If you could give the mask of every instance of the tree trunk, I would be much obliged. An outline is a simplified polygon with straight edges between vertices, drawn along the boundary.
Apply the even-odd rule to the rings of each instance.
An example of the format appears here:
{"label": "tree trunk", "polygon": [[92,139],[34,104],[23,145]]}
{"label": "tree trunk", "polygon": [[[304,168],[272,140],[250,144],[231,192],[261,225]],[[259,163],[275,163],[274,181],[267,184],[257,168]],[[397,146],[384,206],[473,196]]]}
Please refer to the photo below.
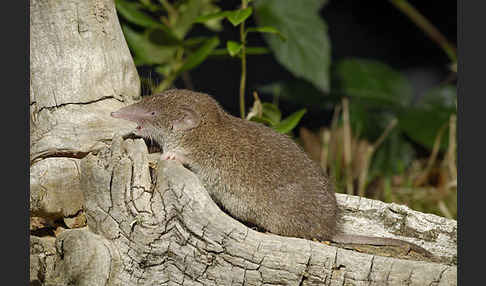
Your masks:
{"label": "tree trunk", "polygon": [[118,22],[113,1],[103,0],[30,0],[31,40],[31,87],[30,91],[31,125],[30,159],[31,163],[31,216],[45,219],[51,224],[60,220],[70,229],[56,232],[56,237],[38,233],[31,235],[30,278],[32,285],[355,285],[455,285],[457,276],[456,221],[414,211],[406,207],[347,195],[337,195],[340,212],[339,224],[342,232],[403,239],[421,245],[436,256],[431,260],[396,248],[353,246],[342,246],[258,232],[231,218],[214,203],[195,175],[176,162],[158,160],[160,153],[149,154],[145,142],[140,139],[124,139],[119,135],[129,132],[133,126],[109,117],[110,112],[139,99],[140,83]]}
{"label": "tree trunk", "polygon": [[[54,285],[65,285],[70,282],[79,285],[296,285],[456,285],[456,222],[435,215],[419,213],[402,206],[346,195],[338,195],[343,231],[368,235],[380,235],[416,242],[437,256],[436,262],[418,261],[403,254],[385,251],[372,255],[304,239],[285,237],[255,231],[228,216],[214,203],[195,175],[175,161],[157,161],[157,153],[148,154],[145,142],[140,139],[123,141],[121,137],[115,137],[111,147],[89,154],[80,161],[81,187],[84,192],[88,228],[64,231],[56,239],[56,261],[44,277]],[[393,255],[409,259],[390,257],[384,255]]]}
{"label": "tree trunk", "polygon": [[30,159],[31,211],[34,216],[40,216],[53,220],[74,217],[82,208],[82,194],[79,184],[79,159],[91,152],[107,145],[116,132],[129,131],[126,124],[110,117],[111,111],[133,102],[140,96],[140,84],[138,76],[120,27],[112,0],[66,0],[62,1],[48,0],[30,0],[30,7]]}

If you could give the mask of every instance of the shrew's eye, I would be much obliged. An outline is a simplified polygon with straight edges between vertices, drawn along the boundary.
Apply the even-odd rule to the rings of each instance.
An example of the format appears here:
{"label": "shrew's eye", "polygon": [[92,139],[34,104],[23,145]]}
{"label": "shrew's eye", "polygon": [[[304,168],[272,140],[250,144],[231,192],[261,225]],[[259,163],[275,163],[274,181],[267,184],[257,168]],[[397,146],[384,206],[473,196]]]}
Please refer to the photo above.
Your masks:
{"label": "shrew's eye", "polygon": [[150,114],[153,116],[157,115],[156,114],[155,110],[154,112],[153,110]]}

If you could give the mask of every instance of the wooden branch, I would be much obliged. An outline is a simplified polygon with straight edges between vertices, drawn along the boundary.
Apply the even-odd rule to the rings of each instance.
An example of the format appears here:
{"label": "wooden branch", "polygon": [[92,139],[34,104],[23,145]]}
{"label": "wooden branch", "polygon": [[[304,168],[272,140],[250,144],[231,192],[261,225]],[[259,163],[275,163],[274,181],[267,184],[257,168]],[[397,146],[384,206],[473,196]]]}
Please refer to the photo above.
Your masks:
{"label": "wooden branch", "polygon": [[30,170],[30,206],[31,216],[37,216],[54,220],[76,215],[83,207],[84,197],[80,186],[79,159],[67,158],[59,157],[61,158],[47,158],[32,166]]}
{"label": "wooden branch", "polygon": [[113,0],[67,0],[63,1],[47,0],[31,0],[30,5],[30,164],[30,210],[32,216],[37,216],[51,220],[64,219],[68,227],[74,226],[69,220],[83,209],[83,195],[79,186],[79,160],[91,152],[104,148],[116,132],[129,132],[132,128],[119,120],[110,117],[110,112],[133,102],[140,97],[140,81],[119,24]]}
{"label": "wooden branch", "polygon": [[87,0],[83,1],[71,0],[61,1],[49,0],[45,1],[33,0],[30,3],[30,97],[31,139],[30,148],[31,164],[46,157],[62,156],[76,158],[99,147],[99,142],[110,141],[116,131],[127,130],[123,123],[108,116],[111,111],[131,103],[140,97],[140,81],[119,24],[113,0]]}
{"label": "wooden branch", "polygon": [[302,239],[279,236],[255,231],[228,216],[215,204],[194,174],[175,161],[160,161],[154,170],[144,140],[124,140],[116,136],[111,147],[89,155],[81,160],[81,184],[84,191],[88,228],[84,229],[64,231],[56,240],[58,258],[55,271],[48,277],[62,277],[63,281],[76,281],[76,285],[228,285],[234,284],[249,285],[362,285],[389,283],[395,285],[411,284],[416,285],[454,285],[456,280],[455,251],[456,222],[433,215],[418,213],[405,207],[346,195],[339,195],[338,200],[343,213],[341,221],[345,232],[362,231],[366,234],[382,234],[416,242],[442,258],[443,263],[408,260],[363,253]]}

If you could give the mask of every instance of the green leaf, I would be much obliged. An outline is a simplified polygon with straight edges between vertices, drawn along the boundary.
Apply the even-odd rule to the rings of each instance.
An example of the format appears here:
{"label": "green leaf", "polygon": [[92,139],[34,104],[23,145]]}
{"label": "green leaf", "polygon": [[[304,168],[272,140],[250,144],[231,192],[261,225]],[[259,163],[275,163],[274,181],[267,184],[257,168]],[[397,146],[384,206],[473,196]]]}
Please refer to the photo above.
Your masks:
{"label": "green leaf", "polygon": [[184,40],[183,45],[186,47],[190,47],[197,46],[201,44],[209,39],[209,37],[192,37]]}
{"label": "green leaf", "polygon": [[447,111],[447,110],[455,112],[457,108],[456,109],[457,95],[457,88],[452,85],[444,85],[436,87],[431,89],[420,98],[416,105],[421,107],[438,110],[442,110]]}
{"label": "green leaf", "polygon": [[443,126],[447,126],[441,138],[440,150],[443,151],[448,147],[448,123],[451,116],[456,113],[456,107],[457,91],[455,86],[449,85],[442,85],[434,88],[428,91],[417,103],[415,107],[411,107],[403,111],[399,116],[399,127],[414,141],[431,150],[435,141],[439,131]]}
{"label": "green leaf", "polygon": [[339,86],[333,91],[341,96],[350,96],[350,120],[353,131],[372,141],[376,140],[385,129],[387,122],[400,115],[408,112],[413,94],[411,85],[405,76],[384,63],[378,61],[366,59],[353,58],[342,60],[337,63],[334,75]]}
{"label": "green leaf", "polygon": [[281,133],[286,134],[290,132],[293,128],[295,128],[303,116],[306,112],[306,109],[301,109],[296,112],[295,112],[277,124],[272,126],[275,130]]}
{"label": "green leaf", "polygon": [[350,123],[353,134],[367,139],[372,142],[376,141],[385,130],[390,121],[396,118],[396,114],[392,112],[388,109],[384,109],[369,101],[358,99],[360,98],[353,98],[349,104],[349,111]]}
{"label": "green leaf", "polygon": [[247,45],[246,50],[246,54],[249,55],[262,55],[270,53],[270,50],[265,47],[248,47]]}
{"label": "green leaf", "polygon": [[378,61],[354,58],[342,60],[336,65],[336,75],[339,82],[339,90],[349,96],[373,101],[377,104],[393,105],[398,106],[405,107],[410,104],[412,96],[412,88],[409,82],[404,75],[385,64]]}
{"label": "green leaf", "polygon": [[175,22],[172,27],[173,27],[173,32],[181,39],[183,39],[189,31],[194,23],[194,21],[199,15],[203,6],[202,1],[198,0],[187,0],[181,3],[178,7],[178,15]]}
{"label": "green leaf", "polygon": [[134,24],[144,27],[154,28],[155,27],[162,27],[167,28],[167,27],[144,12],[139,9],[142,7],[139,3],[134,2],[130,2],[125,0],[115,0],[116,8],[120,15],[127,20]]}
{"label": "green leaf", "polygon": [[211,53],[219,44],[220,41],[219,41],[218,37],[213,37],[205,41],[203,45],[188,57],[183,65],[178,72],[178,73],[182,73],[183,72],[194,68],[201,64]]}
{"label": "green leaf", "polygon": [[155,28],[163,31],[164,36],[167,40],[172,42],[179,41],[179,38],[174,34],[172,30],[167,27],[167,26],[156,20],[144,12],[140,10],[141,6],[139,3],[124,1],[126,0],[115,0],[117,10],[123,18],[132,23],[143,27],[150,28]]}
{"label": "green leaf", "polygon": [[250,121],[252,121],[256,122],[261,123],[268,126],[272,126],[272,123],[268,118],[258,117],[255,116],[255,117],[250,118]]}
{"label": "green leaf", "polygon": [[240,51],[243,45],[240,43],[232,41],[228,41],[227,44],[227,49],[230,55],[233,56],[237,55]]}
{"label": "green leaf", "polygon": [[[246,47],[246,55],[261,55],[270,53],[270,51],[265,47]],[[211,56],[220,56],[229,55],[229,53],[227,49],[214,49],[211,54]]]}
{"label": "green leaf", "polygon": [[168,65],[159,65],[155,66],[154,70],[159,74],[164,76],[165,77],[169,76],[172,70],[172,66],[167,64]]}
{"label": "green leaf", "polygon": [[[221,11],[221,8],[211,2],[214,0],[203,0],[203,7],[201,8],[200,15],[206,15],[219,12]],[[215,19],[211,19],[204,22],[203,23],[204,27],[205,26],[212,31],[217,32],[224,30],[221,21],[222,23],[223,18],[219,18]]]}
{"label": "green leaf", "polygon": [[175,37],[173,33],[168,33],[167,30],[162,29],[158,28],[148,28],[145,33],[147,37],[147,38],[151,43],[162,46],[179,46],[183,45],[183,43],[179,38]]}
{"label": "green leaf", "polygon": [[402,173],[405,171],[415,157],[415,152],[413,147],[405,139],[398,130],[393,130],[378,148],[372,158],[370,170],[370,176],[371,178],[382,175],[389,176]]}
{"label": "green leaf", "polygon": [[219,11],[221,12],[217,12],[199,16],[194,20],[194,23],[204,23],[209,21],[214,20],[225,18],[227,17],[230,12],[231,11]]}
{"label": "green leaf", "polygon": [[271,124],[271,126],[277,125],[280,122],[281,118],[281,113],[277,106],[271,103],[265,102],[263,103],[262,104],[262,117],[268,119],[268,120]]}
{"label": "green leaf", "polygon": [[327,31],[327,27],[325,23],[318,13],[322,1],[310,0],[259,0],[254,3],[257,23],[262,26],[271,26],[275,28],[288,38],[284,43],[277,35],[265,33],[264,37],[273,52],[278,62],[282,65],[295,76],[306,80],[312,83],[322,91],[329,92],[330,88],[330,79],[331,47]]}
{"label": "green leaf", "polygon": [[[441,127],[448,123],[451,113],[418,108],[414,109],[410,108],[398,117],[399,121],[399,127],[414,141],[431,150],[437,135]],[[440,148],[443,150],[447,147],[448,137],[447,129],[442,137]]]}
{"label": "green leaf", "polygon": [[221,11],[213,13],[206,14],[198,17],[193,21],[196,23],[205,23],[209,21],[222,19],[226,18],[235,26],[239,25],[241,23],[247,19],[251,15],[253,11],[252,7],[248,7],[248,8],[230,11]]}
{"label": "green leaf", "polygon": [[287,38],[279,32],[276,28],[269,26],[263,26],[259,27],[251,27],[247,29],[246,28],[246,33],[252,32],[267,33],[275,34],[279,36],[282,41],[286,41],[287,39]]}
{"label": "green leaf", "polygon": [[280,96],[282,92],[283,86],[286,84],[282,82],[273,82],[262,86],[257,87],[258,92],[261,93],[265,93],[270,94],[274,96]]}
{"label": "green leaf", "polygon": [[228,11],[228,13],[226,16],[226,18],[234,25],[232,26],[237,26],[248,18],[252,13],[253,12],[252,7],[248,7],[248,8],[231,11]]}
{"label": "green leaf", "polygon": [[162,7],[160,5],[156,5],[151,3],[151,0],[140,0],[140,4],[141,2],[144,6],[146,8],[152,12],[156,12],[162,10]]}
{"label": "green leaf", "polygon": [[147,35],[142,34],[137,32],[132,29],[127,25],[122,25],[122,29],[126,40],[128,44],[136,59],[138,65],[149,64],[147,65],[156,64],[163,64],[169,62],[174,56],[176,48],[168,46],[161,46],[153,43],[148,39]]}
{"label": "green leaf", "polygon": [[328,95],[326,95],[309,82],[300,79],[296,79],[283,82],[276,82],[256,88],[259,92],[276,95],[276,91],[279,97],[293,103],[310,108],[315,109],[331,108],[340,100]]}

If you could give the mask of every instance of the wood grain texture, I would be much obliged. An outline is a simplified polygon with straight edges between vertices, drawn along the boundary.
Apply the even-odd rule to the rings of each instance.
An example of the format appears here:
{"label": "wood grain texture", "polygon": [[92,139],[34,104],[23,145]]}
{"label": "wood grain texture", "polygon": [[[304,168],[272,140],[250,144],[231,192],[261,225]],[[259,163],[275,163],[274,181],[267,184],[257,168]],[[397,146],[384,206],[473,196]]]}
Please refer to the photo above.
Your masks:
{"label": "wood grain texture", "polygon": [[88,0],[84,1],[70,0],[63,1],[49,0],[32,0],[30,4],[30,116],[31,120],[30,137],[30,154],[31,162],[47,157],[57,156],[78,157],[98,147],[100,142],[110,140],[116,130],[128,130],[128,126],[110,117],[109,113],[140,98],[140,81],[119,24],[113,0]]}
{"label": "wood grain texture", "polygon": [[[63,258],[59,255],[56,266],[57,272],[50,277],[63,277],[64,281],[76,280],[77,285],[95,285],[93,279],[103,280],[105,285],[346,285],[456,285],[457,268],[454,264],[455,241],[444,238],[455,236],[457,226],[455,221],[413,211],[405,207],[338,194],[339,207],[343,214],[343,229],[353,233],[367,230],[370,234],[382,228],[384,234],[418,243],[444,260],[438,263],[373,255],[297,238],[284,237],[255,231],[226,215],[212,200],[195,175],[175,161],[158,161],[155,170],[148,167],[153,165],[143,140],[124,140],[116,136],[111,147],[89,155],[81,160],[81,184],[84,191],[88,227],[84,229],[65,231],[57,239],[58,253],[64,254]],[[373,228],[364,222],[374,223]]]}
{"label": "wood grain texture", "polygon": [[129,132],[133,126],[110,117],[110,112],[133,102],[140,97],[140,81],[134,64],[121,30],[113,0],[68,0],[64,1],[50,0],[31,0],[30,5],[30,196],[30,210],[32,215],[39,216],[53,220],[73,216],[82,210],[83,202],[82,193],[79,187],[79,160],[91,152],[107,146],[115,132]]}

